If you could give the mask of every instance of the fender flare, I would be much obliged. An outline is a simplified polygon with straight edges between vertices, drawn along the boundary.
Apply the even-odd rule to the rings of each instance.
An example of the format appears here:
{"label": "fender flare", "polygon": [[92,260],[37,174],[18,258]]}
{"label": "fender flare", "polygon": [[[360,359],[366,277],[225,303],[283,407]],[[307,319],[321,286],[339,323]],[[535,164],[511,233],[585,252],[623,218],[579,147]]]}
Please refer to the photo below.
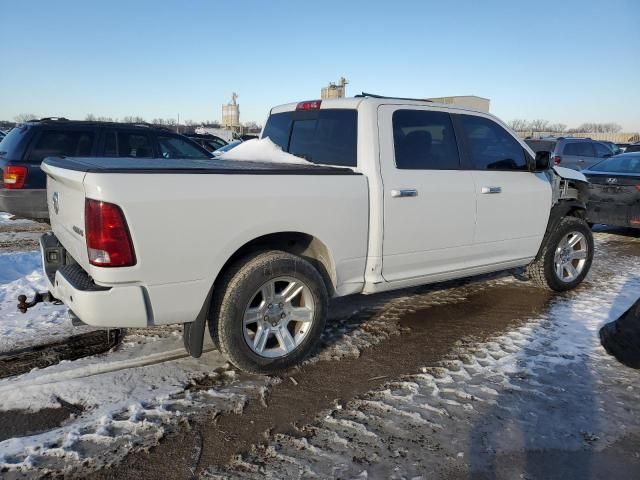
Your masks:
{"label": "fender flare", "polygon": [[578,200],[573,199],[569,200],[562,200],[552,207],[551,209],[547,226],[541,245],[536,256],[536,260],[539,260],[548,238],[558,225],[562,219],[567,216],[576,216],[581,217],[581,215],[570,215],[570,213],[575,211],[586,212],[586,204]]}

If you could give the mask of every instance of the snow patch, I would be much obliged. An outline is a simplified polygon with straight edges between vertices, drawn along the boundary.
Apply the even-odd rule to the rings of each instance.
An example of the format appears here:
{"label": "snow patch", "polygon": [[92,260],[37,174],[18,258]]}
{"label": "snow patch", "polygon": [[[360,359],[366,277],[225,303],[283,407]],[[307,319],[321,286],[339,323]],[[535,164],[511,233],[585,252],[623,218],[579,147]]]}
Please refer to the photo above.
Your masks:
{"label": "snow patch", "polygon": [[312,163],[283,151],[279,146],[272,142],[270,137],[259,139],[253,139],[243,142],[234,148],[224,153],[218,158],[224,160],[283,163],[288,164],[314,165]]}

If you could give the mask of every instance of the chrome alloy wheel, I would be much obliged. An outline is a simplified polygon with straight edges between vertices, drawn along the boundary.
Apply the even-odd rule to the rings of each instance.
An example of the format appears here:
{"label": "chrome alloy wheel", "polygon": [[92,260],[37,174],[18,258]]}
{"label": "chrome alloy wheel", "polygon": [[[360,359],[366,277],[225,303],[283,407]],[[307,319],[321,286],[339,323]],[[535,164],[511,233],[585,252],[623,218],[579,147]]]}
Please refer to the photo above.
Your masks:
{"label": "chrome alloy wheel", "polygon": [[554,268],[557,278],[563,282],[568,283],[574,281],[581,273],[584,268],[588,254],[588,244],[586,238],[582,233],[573,231],[569,233],[562,238],[555,251],[554,262]]}
{"label": "chrome alloy wheel", "polygon": [[262,285],[254,294],[245,310],[243,321],[243,328],[244,338],[251,350],[262,357],[277,358],[289,354],[301,344],[309,332],[315,319],[315,306],[313,296],[308,286],[298,279],[290,277],[277,277]]}

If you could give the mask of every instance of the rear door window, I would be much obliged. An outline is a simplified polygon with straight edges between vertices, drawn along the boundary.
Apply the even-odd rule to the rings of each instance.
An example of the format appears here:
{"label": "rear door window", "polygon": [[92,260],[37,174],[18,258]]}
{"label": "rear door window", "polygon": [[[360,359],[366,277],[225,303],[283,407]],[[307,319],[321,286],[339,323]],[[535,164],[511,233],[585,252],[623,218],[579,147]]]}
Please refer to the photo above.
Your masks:
{"label": "rear door window", "polygon": [[325,110],[285,112],[271,115],[266,124],[262,137],[268,137],[285,151],[314,163],[341,166],[357,166],[357,111],[350,109],[325,109]]}
{"label": "rear door window", "polygon": [[611,149],[606,145],[599,142],[593,143],[593,145],[595,151],[595,155],[598,157],[604,158],[606,156],[611,156],[613,153]]}
{"label": "rear door window", "polygon": [[460,168],[460,160],[454,131],[450,115],[445,112],[418,110],[397,110],[393,115],[394,148],[396,165],[398,169],[447,170],[456,170]]}
{"label": "rear door window", "polygon": [[479,170],[499,170],[528,171],[528,162],[524,150],[520,143],[501,126],[495,122],[487,118],[470,115],[459,115],[460,121],[465,138],[468,154],[475,168]]}
{"label": "rear door window", "polygon": [[564,146],[563,155],[580,156],[586,156],[590,157],[594,156],[594,151],[591,142],[569,142]]}
{"label": "rear door window", "polygon": [[95,136],[93,131],[71,130],[57,130],[49,129],[42,132],[32,149],[29,156],[29,160],[35,162],[41,162],[46,156],[67,156],[71,157],[90,156],[92,152]]}
{"label": "rear door window", "polygon": [[108,130],[106,134],[104,152],[104,156],[120,157],[153,158],[154,154],[151,141],[146,133],[127,131]]}

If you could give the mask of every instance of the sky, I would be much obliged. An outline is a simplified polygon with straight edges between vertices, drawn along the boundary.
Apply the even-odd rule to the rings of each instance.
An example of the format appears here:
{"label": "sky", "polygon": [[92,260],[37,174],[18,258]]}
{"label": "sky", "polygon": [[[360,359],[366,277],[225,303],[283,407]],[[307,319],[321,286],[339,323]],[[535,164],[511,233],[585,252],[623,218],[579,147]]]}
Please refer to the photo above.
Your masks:
{"label": "sky", "polygon": [[197,121],[221,119],[221,106],[237,91],[241,120],[263,123],[273,105],[320,97],[320,88],[344,76],[349,80],[348,97],[364,91],[383,95],[419,98],[469,94],[491,98],[491,112],[504,120],[540,118],[574,127],[584,122],[617,122],[626,131],[640,131],[640,0],[574,1],[384,1],[272,1],[138,0],[98,2],[64,0],[0,1],[0,120],[9,120],[21,113],[82,119],[88,114],[112,117],[177,118]]}

